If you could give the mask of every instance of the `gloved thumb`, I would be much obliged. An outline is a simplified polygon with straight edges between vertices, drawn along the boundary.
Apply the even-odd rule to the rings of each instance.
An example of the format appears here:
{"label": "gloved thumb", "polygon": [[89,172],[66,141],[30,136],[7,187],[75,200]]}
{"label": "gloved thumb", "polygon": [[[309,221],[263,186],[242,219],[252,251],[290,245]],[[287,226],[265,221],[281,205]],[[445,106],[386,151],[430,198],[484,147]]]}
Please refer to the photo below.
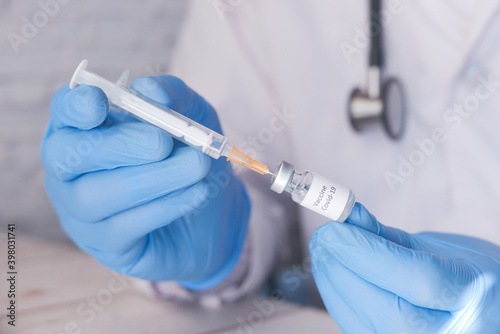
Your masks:
{"label": "gloved thumb", "polygon": [[143,96],[162,106],[169,108],[211,129],[221,133],[221,128],[215,111],[209,103],[202,97],[185,84],[182,80],[176,77],[168,75],[151,77],[142,77],[133,81],[131,88]]}
{"label": "gloved thumb", "polygon": [[71,127],[83,130],[88,130],[99,126],[107,117],[109,109],[109,104],[106,96],[100,88],[92,86],[80,85],[71,90],[67,84],[58,90],[54,95],[52,99],[50,108],[51,116],[51,122],[45,138],[56,130],[66,127]]}
{"label": "gloved thumb", "polygon": [[396,228],[387,227],[379,222],[374,215],[373,215],[360,203],[356,202],[349,216],[344,223],[346,223],[359,227],[374,234],[407,248],[413,248],[413,236],[403,231]]}

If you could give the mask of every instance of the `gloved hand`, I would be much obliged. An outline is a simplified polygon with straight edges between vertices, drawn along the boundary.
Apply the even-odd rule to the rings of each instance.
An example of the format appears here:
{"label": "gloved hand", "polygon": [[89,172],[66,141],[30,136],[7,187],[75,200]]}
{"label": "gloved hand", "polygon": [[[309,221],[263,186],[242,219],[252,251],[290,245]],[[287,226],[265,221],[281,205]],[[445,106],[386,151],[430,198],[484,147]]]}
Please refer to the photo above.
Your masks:
{"label": "gloved hand", "polygon": [[459,235],[436,233],[411,234],[380,224],[361,204],[356,203],[346,223],[329,222],[315,232],[310,242],[313,274],[323,300],[330,314],[345,333],[500,333],[500,247],[483,240]]}
{"label": "gloved hand", "polygon": [[[109,110],[107,97],[99,88],[81,85],[73,90],[64,85],[54,96],[51,106],[52,118],[42,144],[42,160],[46,171],[45,186],[65,231],[80,248],[94,257],[102,264],[120,273],[153,281],[176,280],[188,288],[199,290],[211,288],[228,276],[238,260],[245,238],[250,207],[249,200],[242,184],[233,174],[231,168],[223,158],[215,160],[173,139],[166,132],[115,110]],[[177,78],[170,76],[139,78],[131,85],[137,92],[161,105],[165,105],[220,133],[221,129],[215,111],[206,101]]]}

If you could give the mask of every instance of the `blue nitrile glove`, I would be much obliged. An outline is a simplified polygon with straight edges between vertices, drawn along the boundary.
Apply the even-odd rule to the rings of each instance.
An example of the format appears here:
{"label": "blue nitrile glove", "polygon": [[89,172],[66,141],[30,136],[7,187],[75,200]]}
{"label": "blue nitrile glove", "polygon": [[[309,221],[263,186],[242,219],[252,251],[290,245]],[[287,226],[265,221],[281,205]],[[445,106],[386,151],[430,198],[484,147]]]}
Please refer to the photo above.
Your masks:
{"label": "blue nitrile glove", "polygon": [[[100,88],[81,85],[73,90],[64,85],[54,96],[51,106],[52,119],[42,145],[42,158],[46,173],[45,186],[65,231],[80,248],[94,257],[102,264],[120,273],[153,281],[170,280],[180,281],[186,287],[197,290],[209,289],[222,281],[233,269],[241,252],[246,233],[250,207],[249,200],[242,184],[233,174],[229,165],[223,158],[215,160],[175,140],[162,130],[114,110],[109,110],[107,98]],[[220,132],[221,128],[214,109],[201,97],[177,78],[170,76],[161,76],[136,79],[131,87],[158,104],[165,105],[206,126]]]}
{"label": "blue nitrile glove", "polygon": [[330,314],[346,333],[500,333],[500,247],[483,240],[465,236],[430,232],[411,234],[382,225],[361,204],[357,203],[346,223],[329,222],[314,233],[310,243],[314,277],[324,302]]}

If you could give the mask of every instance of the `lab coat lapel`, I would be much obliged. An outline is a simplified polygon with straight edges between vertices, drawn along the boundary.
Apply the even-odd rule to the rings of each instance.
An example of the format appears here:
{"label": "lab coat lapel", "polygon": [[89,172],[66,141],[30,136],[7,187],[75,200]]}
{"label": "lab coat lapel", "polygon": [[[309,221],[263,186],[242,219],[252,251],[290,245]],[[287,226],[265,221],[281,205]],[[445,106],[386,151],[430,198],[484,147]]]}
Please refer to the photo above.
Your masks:
{"label": "lab coat lapel", "polygon": [[469,32],[470,36],[467,40],[464,48],[465,52],[462,53],[461,66],[458,68],[463,69],[468,63],[470,57],[475,51],[482,43],[486,42],[483,37],[491,26],[494,20],[500,18],[500,3],[496,1],[489,1],[483,3],[482,11],[487,12],[483,16],[480,23],[476,24]]}

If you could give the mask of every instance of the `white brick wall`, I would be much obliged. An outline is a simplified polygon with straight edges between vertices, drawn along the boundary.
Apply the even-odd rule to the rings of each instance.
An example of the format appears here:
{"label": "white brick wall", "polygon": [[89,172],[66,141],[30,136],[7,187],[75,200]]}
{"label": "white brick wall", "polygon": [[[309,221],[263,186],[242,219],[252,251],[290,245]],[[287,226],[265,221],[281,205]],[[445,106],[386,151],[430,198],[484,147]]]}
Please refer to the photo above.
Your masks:
{"label": "white brick wall", "polygon": [[[18,228],[40,234],[63,237],[57,219],[43,190],[43,170],[40,162],[39,147],[49,115],[49,105],[52,94],[61,86],[69,81],[71,75],[78,63],[84,58],[89,58],[90,69],[110,79],[116,80],[124,69],[130,69],[132,77],[148,75],[148,68],[166,70],[172,48],[186,9],[187,0],[106,0],[57,0],[62,3],[52,17],[43,14],[40,3],[52,3],[56,0],[0,0],[0,228],[11,221],[17,223]],[[17,54],[7,36],[11,32],[22,36],[23,17],[33,23],[33,17],[41,20],[48,18],[46,24],[40,27],[36,35],[25,44],[20,44]]]}

